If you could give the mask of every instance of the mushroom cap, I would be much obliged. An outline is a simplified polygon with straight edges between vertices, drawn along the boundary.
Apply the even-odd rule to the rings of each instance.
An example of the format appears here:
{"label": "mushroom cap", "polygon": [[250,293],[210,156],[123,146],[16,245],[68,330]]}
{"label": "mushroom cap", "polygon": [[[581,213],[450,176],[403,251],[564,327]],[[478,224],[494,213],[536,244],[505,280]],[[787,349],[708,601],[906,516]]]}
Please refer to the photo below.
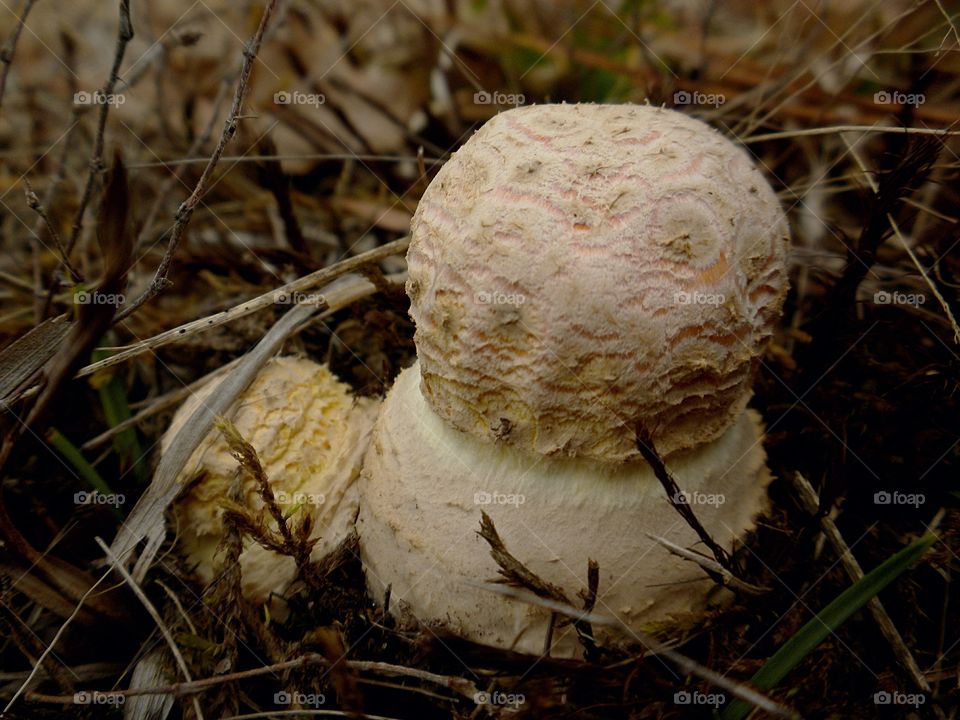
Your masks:
{"label": "mushroom cap", "polygon": [[502,112],[484,125],[441,169],[424,194],[412,222],[408,284],[424,396],[436,412],[456,428],[486,441],[497,440],[535,454],[576,456],[620,463],[637,458],[635,430],[642,423],[662,456],[718,438],[737,421],[750,396],[750,382],[786,296],[787,221],[774,193],[745,151],[702,122],[674,111],[648,105],[534,105]]}
{"label": "mushroom cap", "polygon": [[[491,517],[508,550],[539,577],[563,589],[571,602],[578,603],[578,591],[586,587],[588,559],[598,561],[600,577],[595,613],[619,617],[630,629],[648,632],[685,626],[700,620],[719,589],[699,566],[670,554],[647,535],[658,535],[686,547],[697,544],[697,536],[670,504],[650,466],[643,461],[618,465],[600,464],[582,459],[537,457],[500,444],[486,443],[451,427],[429,407],[419,388],[419,369],[415,366],[402,372],[385,399],[367,453],[359,485],[362,499],[358,527],[368,590],[378,600],[391,585],[391,611],[403,621],[416,620],[482,643],[540,655],[550,618],[549,612],[469,584],[497,579],[499,573],[487,543],[478,536],[482,509]],[[716,541],[727,547],[754,527],[754,517],[767,509],[768,475],[758,414],[747,409],[719,439],[670,458],[669,467],[703,525]],[[556,630],[552,655],[576,655],[579,645],[570,626]],[[594,625],[594,633],[606,644],[632,640],[629,634]]]}
{"label": "mushroom cap", "polygon": [[[380,402],[365,398],[354,398],[349,386],[337,380],[325,366],[297,357],[276,357],[267,362],[251,384],[226,415],[256,451],[281,508],[313,513],[313,537],[320,537],[311,554],[317,560],[336,548],[353,530],[359,503],[356,481]],[[203,582],[212,581],[219,558],[213,558],[223,532],[221,501],[228,497],[240,466],[219,431],[214,428],[192,454],[177,480],[189,487],[173,507],[181,548]],[[293,558],[275,553],[246,538],[240,558],[243,595],[255,602],[265,602],[272,592],[281,594],[295,577],[296,567]],[[182,426],[201,404],[218,390],[219,379],[199,389],[178,410],[160,444],[164,452]],[[243,502],[256,511],[265,507],[254,480],[245,472],[242,487]],[[264,512],[268,525],[276,530],[274,519]]]}

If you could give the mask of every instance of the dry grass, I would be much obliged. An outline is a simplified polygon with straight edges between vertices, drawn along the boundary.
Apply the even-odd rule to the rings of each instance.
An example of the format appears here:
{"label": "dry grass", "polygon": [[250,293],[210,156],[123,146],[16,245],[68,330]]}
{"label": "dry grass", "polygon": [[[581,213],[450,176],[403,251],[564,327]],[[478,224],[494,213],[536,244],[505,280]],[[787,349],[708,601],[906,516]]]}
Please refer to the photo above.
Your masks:
{"label": "dry grass", "polygon": [[[417,718],[506,716],[502,707],[474,703],[477,692],[522,698],[516,717],[625,718],[707,717],[707,709],[676,704],[677,691],[748,693],[744,682],[808,619],[849,585],[858,565],[870,570],[924,531],[941,509],[940,539],[921,564],[882,594],[882,607],[855,615],[764,700],[766,710],[810,717],[956,717],[960,706],[958,609],[951,577],[959,562],[960,332],[957,327],[960,141],[951,132],[960,113],[960,14],[951,2],[649,2],[376,0],[238,3],[131,3],[102,3],[26,2],[0,6],[0,307],[0,394],[3,399],[0,514],[0,702],[10,717],[96,717],[119,705],[139,718],[151,701],[176,717],[278,717],[275,693],[321,705],[327,716]],[[594,649],[585,615],[575,624],[590,649],[590,661],[533,658],[479,646],[423,628],[416,633],[395,627],[380,598],[366,598],[354,537],[317,567],[308,562],[302,526],[281,524],[282,536],[241,506],[229,514],[220,582],[202,588],[167,538],[151,568],[123,576],[105,571],[97,538],[114,538],[119,524],[109,505],[76,505],[74,495],[90,490],[77,468],[47,442],[52,428],[74,443],[127,515],[157,463],[156,444],[186,387],[246,354],[288,310],[271,293],[316,291],[340,272],[362,273],[331,312],[306,313],[275,341],[322,361],[362,394],[380,394],[414,355],[405,295],[384,278],[400,271],[411,214],[436,169],[497,108],[487,97],[510,102],[576,101],[664,103],[702,117],[748,146],[787,208],[793,233],[792,288],[783,322],[758,374],[754,404],[767,422],[773,509],[747,543],[709,568],[751,589],[699,630],[658,653]],[[299,558],[304,578],[285,601],[290,616],[282,624],[239,596],[237,545],[247,535]],[[542,587],[501,542],[505,573],[562,617],[572,602],[589,614],[595,589]],[[924,694],[917,709],[874,704],[877,691]],[[112,427],[103,393],[129,407],[131,419]],[[922,504],[884,504],[879,493],[923,496]],[[257,474],[256,453],[234,437],[245,467]],[[80,691],[100,692],[96,709],[73,702]],[[110,348],[114,358],[94,365],[97,346]],[[103,303],[75,304],[78,289]],[[857,561],[839,561],[845,544]],[[483,536],[500,541],[491,523]]]}

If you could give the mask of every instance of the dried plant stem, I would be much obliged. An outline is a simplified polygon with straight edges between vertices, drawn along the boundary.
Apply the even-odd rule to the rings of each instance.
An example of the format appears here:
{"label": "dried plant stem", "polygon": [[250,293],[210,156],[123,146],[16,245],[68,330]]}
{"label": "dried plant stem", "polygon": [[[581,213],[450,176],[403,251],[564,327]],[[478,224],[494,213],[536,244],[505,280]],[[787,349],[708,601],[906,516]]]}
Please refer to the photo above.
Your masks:
{"label": "dried plant stem", "polygon": [[947,136],[960,135],[960,131],[934,128],[914,128],[898,126],[866,125],[839,125],[819,127],[797,130],[752,135],[738,139],[745,144],[757,143],[774,140],[852,132],[875,133],[897,133],[907,135],[926,135]]}
{"label": "dried plant stem", "polygon": [[0,108],[2,108],[2,103],[8,76],[19,38],[25,25],[26,19],[36,0],[25,0],[16,24],[4,44],[0,50]]}
{"label": "dried plant stem", "polygon": [[[74,102],[67,128],[60,141],[61,145],[55,173],[48,183],[40,204],[44,208],[52,208],[57,188],[66,180],[67,164],[72,145],[71,144],[72,137],[80,121],[81,106]],[[69,97],[74,97],[78,90],[77,76],[73,69],[76,65],[76,44],[72,36],[65,32],[61,32],[60,36],[64,52],[63,62],[67,65],[67,77]],[[39,292],[35,301],[35,317],[38,324],[48,317],[57,290],[58,266],[51,273],[49,279],[45,284],[47,289],[45,299],[41,299]],[[45,227],[50,227],[50,223],[41,215],[36,221],[32,230],[33,237],[39,239]],[[69,254],[64,247],[61,251],[61,258],[69,259]],[[41,277],[38,283],[38,290],[42,290],[44,284]],[[37,272],[42,273],[38,261]]]}
{"label": "dried plant stem", "polygon": [[[25,186],[26,200],[29,208],[36,212],[42,222],[46,227],[60,254],[60,261],[70,274],[73,282],[82,282],[82,274],[72,265],[55,224],[51,220],[44,205],[35,192],[29,180],[24,176],[23,181]],[[36,241],[40,242],[40,235],[35,234]]]}
{"label": "dried plant stem", "polygon": [[910,258],[914,265],[920,273],[925,282],[940,304],[954,333],[953,337],[955,344],[960,344],[960,327],[949,305],[946,300],[932,281],[927,273],[922,266],[912,249],[906,241],[892,215],[888,213],[887,218],[899,242]]}
{"label": "dried plant stem", "polygon": [[85,442],[79,449],[86,452],[96,449],[108,443],[117,435],[132,427],[136,426],[153,416],[172,407],[177,405],[216,378],[223,377],[239,363],[240,357],[235,359],[191,383],[176,390],[170,392],[151,401],[149,405],[131,417],[109,428],[99,435]]}
{"label": "dried plant stem", "polygon": [[[776,717],[791,718],[798,718],[797,713],[780,705],[749,687],[738,683],[702,665],[671,648],[651,636],[639,633],[615,616],[611,617],[577,609],[569,604],[541,597],[526,589],[491,583],[483,583],[467,579],[467,584],[529,604],[542,607],[577,621],[585,621],[595,625],[619,628],[626,631],[645,647],[650,654],[667,659],[679,667],[685,672],[700,678],[727,691],[733,696],[750,703]],[[637,659],[631,659],[623,662],[632,663]]]}
{"label": "dried plant stem", "polygon": [[80,613],[87,598],[95,592],[100,584],[109,576],[109,570],[102,574],[98,580],[90,586],[88,590],[82,595],[73,611],[64,621],[27,677],[7,704],[0,715],[7,714],[20,696],[31,683],[39,671],[47,656],[51,654],[54,648],[70,624]]}
{"label": "dried plant stem", "polygon": [[[529,569],[509,552],[498,533],[493,522],[486,512],[481,511],[481,528],[478,534],[489,544],[491,556],[497,564],[504,582],[524,588],[543,598],[567,605],[573,605],[562,589],[544,580]],[[599,566],[592,559],[588,561],[588,586],[578,592],[584,603],[584,613],[590,613],[596,600],[599,580]],[[573,623],[581,643],[589,657],[596,649],[592,628],[588,622],[582,619],[575,619]],[[552,614],[545,640],[544,655],[549,655],[556,618],[556,614]]]}
{"label": "dried plant stem", "polygon": [[[638,425],[636,432],[636,446],[641,454],[653,470],[655,475],[664,489],[667,495],[668,502],[696,533],[700,539],[711,551],[717,563],[733,575],[732,566],[728,553],[711,537],[697,517],[688,503],[680,501],[681,491],[675,480],[667,468],[662,458],[654,446],[650,434],[643,427]],[[722,580],[717,574],[707,572],[722,584]]]}
{"label": "dried plant stem", "polygon": [[711,575],[719,576],[721,584],[744,594],[754,596],[761,596],[769,592],[771,588],[750,584],[740,579],[714,560],[684,548],[662,537],[647,533],[647,536],[675,555],[699,565]]}
{"label": "dried plant stem", "polygon": [[[164,622],[159,612],[136,581],[125,567],[113,554],[105,542],[98,536],[94,539],[126,582],[128,586],[141,603],[165,639],[180,670],[187,682],[193,681],[189,669],[170,630]],[[198,701],[194,698],[193,705],[197,718],[203,720],[203,715]]]}
{"label": "dried plant stem", "polygon": [[[830,515],[820,514],[820,499],[812,485],[798,472],[793,475],[793,485],[803,508],[807,512],[819,518],[820,525],[826,538],[831,543],[851,581],[858,582],[864,577],[863,571]],[[869,610],[895,655],[917,688],[926,694],[931,692],[930,686],[905,643],[879,599],[875,597],[868,602]]]}
{"label": "dried plant stem", "polygon": [[[117,365],[131,358],[204,330],[216,327],[274,305],[278,294],[294,295],[302,293],[392,255],[405,251],[409,244],[409,238],[405,237],[322,269],[267,292],[232,308],[179,326],[120,350],[117,354],[81,368],[75,377],[84,377],[105,368]],[[374,289],[373,284],[362,278],[357,278],[357,283],[370,292]],[[332,298],[324,297],[328,302]]]}
{"label": "dried plant stem", "polygon": [[[193,695],[215,686],[265,675],[270,675],[314,665],[331,666],[330,660],[318,653],[309,653],[293,659],[238,672],[224,674],[213,677],[156,687],[106,691],[98,694],[104,697],[122,698],[147,695],[171,695],[178,697]],[[415,668],[375,661],[348,661],[352,670],[388,676],[413,678],[449,690],[465,698],[473,699],[477,691],[476,685],[472,681],[459,677],[442,675]],[[72,696],[55,696],[31,693],[27,697],[32,700],[65,705],[74,703]],[[346,659],[341,659],[340,663],[347,663]]]}
{"label": "dried plant stem", "polygon": [[105,168],[103,162],[104,138],[110,103],[104,99],[112,95],[119,76],[119,69],[126,51],[127,46],[134,36],[132,23],[130,17],[129,0],[120,0],[118,36],[115,54],[109,77],[101,92],[104,101],[100,103],[97,127],[85,186],[75,215],[70,237],[65,248],[66,258],[72,253],[82,228],[84,214],[91,199],[97,179]]}
{"label": "dried plant stem", "polygon": [[[165,179],[161,185],[145,219],[135,247],[139,247],[143,233],[147,232],[153,226],[164,200],[178,181],[182,182],[181,178],[185,169],[184,164],[179,164],[172,174]],[[209,120],[202,133],[196,137],[187,151],[189,157],[199,152],[212,136],[215,123],[220,111],[221,106],[225,99],[229,88],[229,78],[224,78],[213,104],[213,109]],[[208,162],[210,158],[204,158],[203,162]],[[167,163],[161,165],[167,168]]]}
{"label": "dried plant stem", "polygon": [[[948,303],[931,279],[903,235],[892,213],[887,212],[886,218],[896,238],[940,304],[954,333],[954,344],[960,344],[960,328]],[[880,188],[876,179],[868,172],[866,164],[860,156],[855,147],[847,143],[850,153],[860,168],[868,184],[875,195],[879,194]],[[910,202],[909,198],[904,197],[903,202]],[[930,160],[930,166],[932,169],[934,160]]]}
{"label": "dried plant stem", "polygon": [[117,314],[117,321],[126,318],[164,289],[167,285],[167,274],[174,255],[195,209],[206,191],[218,163],[227,145],[236,133],[241,115],[241,111],[254,61],[258,55],[263,38],[277,4],[277,0],[269,0],[265,8],[256,32],[244,48],[243,54],[244,58],[230,112],[226,120],[218,143],[192,193],[180,206],[176,214],[167,248],[160,262],[150,286],[137,298]]}

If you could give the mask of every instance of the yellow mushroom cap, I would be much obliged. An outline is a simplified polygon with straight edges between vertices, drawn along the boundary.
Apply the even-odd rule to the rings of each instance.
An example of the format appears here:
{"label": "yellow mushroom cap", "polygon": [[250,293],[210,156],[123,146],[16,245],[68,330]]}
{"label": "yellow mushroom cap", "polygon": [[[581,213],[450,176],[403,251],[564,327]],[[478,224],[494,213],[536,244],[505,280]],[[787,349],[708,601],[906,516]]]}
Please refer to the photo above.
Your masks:
{"label": "yellow mushroom cap", "polygon": [[568,455],[616,463],[636,459],[635,429],[641,423],[662,455],[717,439],[736,422],[747,403],[754,371],[779,315],[787,287],[785,256],[789,238],[785,216],[769,184],[744,151],[703,122],[673,111],[647,105],[535,105],[509,110],[491,119],[447,162],[425,192],[412,222],[408,286],[425,398],[436,412],[454,427],[482,440],[496,440],[538,455]]}
{"label": "yellow mushroom cap", "polygon": [[[371,399],[354,397],[349,386],[337,380],[327,367],[299,357],[280,357],[269,360],[226,416],[255,449],[281,508],[313,513],[313,537],[320,537],[311,556],[317,560],[333,550],[353,529],[358,507],[357,479],[379,403]],[[203,581],[212,581],[217,563],[214,554],[223,532],[221,500],[227,498],[240,466],[218,430],[212,430],[190,457],[178,479],[185,484],[199,477],[173,507],[181,547]],[[271,592],[283,593],[296,574],[294,559],[276,554],[246,539],[240,558],[243,594],[255,602],[266,602]],[[205,399],[217,391],[218,380],[203,387],[180,407],[161,443],[165,451],[180,428]],[[254,481],[245,473],[242,488],[244,502],[254,510],[265,508]],[[276,528],[268,513],[269,526]]]}

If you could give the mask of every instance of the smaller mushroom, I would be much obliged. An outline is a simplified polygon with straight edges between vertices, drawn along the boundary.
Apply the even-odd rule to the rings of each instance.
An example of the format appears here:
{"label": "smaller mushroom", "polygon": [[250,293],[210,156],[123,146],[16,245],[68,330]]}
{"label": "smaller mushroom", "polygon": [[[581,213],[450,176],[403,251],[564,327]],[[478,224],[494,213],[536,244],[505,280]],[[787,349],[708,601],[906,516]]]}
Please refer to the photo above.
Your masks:
{"label": "smaller mushroom", "polygon": [[[270,359],[226,415],[257,452],[280,508],[312,513],[314,524],[313,537],[319,538],[311,554],[317,560],[336,548],[353,530],[358,508],[357,478],[379,403],[373,399],[353,397],[349,386],[337,380],[326,366],[297,357],[279,357]],[[241,469],[218,430],[212,430],[190,457],[178,479],[186,489],[173,508],[173,517],[181,548],[203,582],[212,582],[217,564],[215,553],[223,532],[223,501]],[[294,560],[264,548],[247,538],[240,556],[243,594],[259,604],[285,591],[297,573]],[[219,380],[202,387],[180,407],[160,444],[163,452],[196,409],[217,391]],[[256,511],[265,507],[252,477],[242,479],[243,502]],[[267,512],[271,528],[278,529]]]}

